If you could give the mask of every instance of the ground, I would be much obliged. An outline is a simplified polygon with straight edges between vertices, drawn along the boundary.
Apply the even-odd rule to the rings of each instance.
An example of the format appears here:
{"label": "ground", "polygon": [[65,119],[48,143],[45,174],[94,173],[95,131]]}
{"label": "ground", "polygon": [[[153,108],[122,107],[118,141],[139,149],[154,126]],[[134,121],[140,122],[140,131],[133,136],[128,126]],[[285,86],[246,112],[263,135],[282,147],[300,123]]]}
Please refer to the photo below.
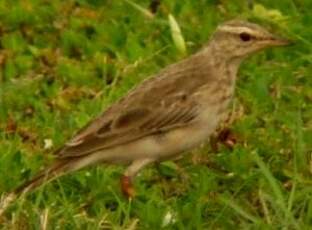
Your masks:
{"label": "ground", "polygon": [[[0,8],[0,195],[5,194],[33,175],[51,161],[51,153],[72,136],[77,130],[123,95],[136,84],[165,66],[193,53],[205,44],[218,24],[228,19],[239,18],[257,22],[293,40],[293,46],[266,51],[252,57],[241,65],[234,104],[237,118],[228,128],[237,141],[230,147],[220,142],[212,146],[207,144],[195,150],[176,162],[166,162],[143,170],[135,181],[137,197],[130,202],[122,196],[119,187],[119,177],[123,170],[123,166],[98,166],[65,176],[16,201],[0,219],[3,229],[231,229],[310,229],[312,224],[312,163],[311,159],[312,147],[312,30],[311,0],[256,1],[180,0],[130,0],[89,0],[49,1],[31,0],[17,1],[1,0]],[[181,34],[176,32],[175,25],[180,28]]]}

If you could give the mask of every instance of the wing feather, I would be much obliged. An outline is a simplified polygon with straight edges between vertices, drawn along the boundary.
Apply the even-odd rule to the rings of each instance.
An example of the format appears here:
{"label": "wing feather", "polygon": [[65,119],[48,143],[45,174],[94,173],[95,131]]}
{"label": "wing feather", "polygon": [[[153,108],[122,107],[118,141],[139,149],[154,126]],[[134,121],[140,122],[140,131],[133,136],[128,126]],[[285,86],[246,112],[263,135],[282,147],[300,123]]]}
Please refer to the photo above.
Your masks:
{"label": "wing feather", "polygon": [[65,146],[57,155],[61,158],[76,157],[88,154],[97,151],[128,143],[144,137],[157,134],[161,132],[167,132],[167,131],[188,125],[192,120],[196,118],[197,112],[196,105],[190,109],[188,106],[177,105],[173,108],[161,108],[153,110],[139,107],[135,109],[132,109],[123,113],[114,120],[104,123],[102,126],[98,127],[98,130],[87,136],[81,141],[80,141],[75,145],[71,143]]}

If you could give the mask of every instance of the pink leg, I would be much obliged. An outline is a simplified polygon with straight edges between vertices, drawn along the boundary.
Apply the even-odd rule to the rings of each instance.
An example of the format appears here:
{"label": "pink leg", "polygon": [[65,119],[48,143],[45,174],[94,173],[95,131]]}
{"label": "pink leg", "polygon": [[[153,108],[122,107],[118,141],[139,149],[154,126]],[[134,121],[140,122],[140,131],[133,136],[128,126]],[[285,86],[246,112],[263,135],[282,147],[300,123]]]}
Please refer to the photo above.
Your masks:
{"label": "pink leg", "polygon": [[148,158],[146,159],[141,159],[133,161],[130,165],[126,170],[124,174],[121,178],[120,183],[121,181],[121,190],[125,196],[129,199],[133,198],[135,195],[135,190],[132,184],[132,181],[133,179],[139,171],[140,170],[147,165],[155,161],[156,160]]}
{"label": "pink leg", "polygon": [[120,182],[121,184],[121,188],[122,192],[126,198],[127,197],[129,199],[133,198],[135,195],[135,190],[132,184],[132,180],[131,177],[123,175],[121,178]]}

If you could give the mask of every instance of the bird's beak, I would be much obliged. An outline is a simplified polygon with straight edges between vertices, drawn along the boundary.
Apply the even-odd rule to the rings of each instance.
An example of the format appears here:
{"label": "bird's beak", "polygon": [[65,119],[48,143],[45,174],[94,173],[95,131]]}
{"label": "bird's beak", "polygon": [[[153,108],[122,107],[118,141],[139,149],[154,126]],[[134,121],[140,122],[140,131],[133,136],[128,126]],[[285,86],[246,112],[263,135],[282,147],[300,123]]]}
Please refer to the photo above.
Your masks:
{"label": "bird's beak", "polygon": [[268,39],[268,43],[270,43],[270,45],[275,46],[284,46],[293,44],[294,42],[288,39],[283,38],[276,36],[271,36],[269,40]]}

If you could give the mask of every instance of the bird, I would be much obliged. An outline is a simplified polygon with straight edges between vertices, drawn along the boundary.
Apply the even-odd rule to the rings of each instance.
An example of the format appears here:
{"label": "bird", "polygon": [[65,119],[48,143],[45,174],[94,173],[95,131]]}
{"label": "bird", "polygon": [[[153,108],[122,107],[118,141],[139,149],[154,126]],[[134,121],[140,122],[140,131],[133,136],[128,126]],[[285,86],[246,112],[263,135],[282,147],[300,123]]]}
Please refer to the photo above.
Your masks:
{"label": "bird", "polygon": [[289,41],[274,34],[258,24],[238,19],[233,19],[223,23],[218,26],[207,43],[198,51],[192,55],[168,66],[148,78],[132,89],[124,96],[110,106],[101,114],[90,122],[73,136],[68,142],[54,153],[54,162],[31,179],[18,187],[3,201],[3,206],[11,200],[63,175],[76,171],[91,165],[106,163],[111,164],[123,164],[128,165],[121,177],[121,190],[128,197],[134,197],[135,191],[132,182],[140,170],[153,163],[175,158],[207,141],[227,115],[229,105],[234,96],[235,86],[239,67],[243,60],[255,53],[268,47],[289,45]]}

